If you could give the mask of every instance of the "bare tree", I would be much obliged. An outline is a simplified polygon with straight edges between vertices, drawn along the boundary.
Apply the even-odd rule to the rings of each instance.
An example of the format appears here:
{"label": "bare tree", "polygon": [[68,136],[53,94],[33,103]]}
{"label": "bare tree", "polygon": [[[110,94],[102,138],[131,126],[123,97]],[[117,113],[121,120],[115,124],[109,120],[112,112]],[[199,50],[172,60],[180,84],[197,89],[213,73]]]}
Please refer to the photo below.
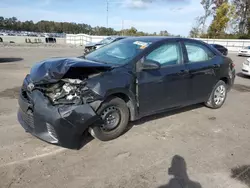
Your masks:
{"label": "bare tree", "polygon": [[242,34],[247,33],[247,29],[248,19],[250,16],[250,1],[248,0],[233,0],[232,2],[235,7],[237,16],[236,21],[238,24],[238,30],[240,34]]}
{"label": "bare tree", "polygon": [[198,22],[199,22],[202,28],[201,30],[203,34],[204,32],[205,34],[206,26],[206,22],[209,16],[210,17],[212,14],[212,8],[211,10],[213,3],[214,5],[214,0],[202,0],[201,3],[205,12],[204,15],[198,18]]}

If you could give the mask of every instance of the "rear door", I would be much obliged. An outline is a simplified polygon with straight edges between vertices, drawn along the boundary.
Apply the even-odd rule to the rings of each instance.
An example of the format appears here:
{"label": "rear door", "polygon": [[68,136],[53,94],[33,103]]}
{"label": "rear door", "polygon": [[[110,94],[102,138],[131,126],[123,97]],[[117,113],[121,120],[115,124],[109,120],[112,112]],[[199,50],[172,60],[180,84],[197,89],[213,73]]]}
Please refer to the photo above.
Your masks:
{"label": "rear door", "polygon": [[204,44],[200,42],[199,42],[188,40],[183,42],[184,49],[185,53],[185,63],[189,71],[190,81],[190,89],[188,95],[188,97],[191,103],[203,102],[207,100],[214,86],[217,82],[218,80],[217,75],[221,65],[221,60],[222,60],[220,56],[218,56],[212,51]]}

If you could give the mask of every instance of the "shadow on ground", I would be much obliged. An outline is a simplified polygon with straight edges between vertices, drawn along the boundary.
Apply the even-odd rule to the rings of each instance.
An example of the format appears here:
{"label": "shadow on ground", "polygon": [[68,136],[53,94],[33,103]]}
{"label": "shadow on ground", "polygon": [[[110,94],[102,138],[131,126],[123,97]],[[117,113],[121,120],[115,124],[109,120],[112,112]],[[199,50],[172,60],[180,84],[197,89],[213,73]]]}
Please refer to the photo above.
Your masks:
{"label": "shadow on ground", "polygon": [[169,111],[156,114],[145,117],[143,117],[143,118],[131,123],[132,126],[135,126],[140,125],[149,121],[154,121],[152,120],[160,119],[165,117],[174,115],[188,111],[203,107],[205,105],[200,104],[196,104],[194,105],[193,105],[177,109],[176,109]]}
{"label": "shadow on ground", "polygon": [[240,84],[234,84],[232,88],[232,89],[237,91],[240,92],[250,92],[250,86],[248,86]]}
{"label": "shadow on ground", "polygon": [[14,62],[21,61],[24,59],[22,58],[0,58],[0,63],[9,63]]}
{"label": "shadow on ground", "polygon": [[190,180],[187,173],[186,163],[183,157],[177,155],[173,157],[171,166],[168,170],[168,175],[172,175],[174,177],[165,185],[163,185],[157,188],[202,188],[201,184],[197,182]]}
{"label": "shadow on ground", "polygon": [[[166,112],[161,113],[154,115],[148,116],[136,121],[132,122],[130,122],[127,129],[121,136],[122,136],[128,132],[133,126],[136,126],[144,124],[146,122],[152,121],[158,119],[173,115],[181,113],[192,110],[203,107],[205,105],[199,104],[195,104],[197,105],[194,105],[178,109]],[[94,139],[88,132],[89,131],[85,131],[85,133],[83,135],[83,141],[79,149],[83,148],[83,147]],[[215,120],[217,118],[213,117],[210,117],[207,119],[211,120]],[[0,96],[1,98],[1,94]]]}
{"label": "shadow on ground", "polygon": [[244,78],[248,78],[249,80],[250,76],[245,75],[240,72],[239,71],[236,75],[239,77]]}
{"label": "shadow on ground", "polygon": [[20,89],[20,87],[15,87],[13,88],[8,89],[1,91],[0,92],[0,98],[7,97],[5,98],[17,99],[19,95]]}
{"label": "shadow on ground", "polygon": [[244,165],[242,166],[236,167],[232,169],[231,170],[231,177],[240,181],[243,183],[244,183],[250,188],[250,165]]}
{"label": "shadow on ground", "polygon": [[94,139],[88,132],[88,130],[86,130],[83,134],[81,140],[81,142],[78,148],[76,149],[80,150],[81,149],[90,142]]}

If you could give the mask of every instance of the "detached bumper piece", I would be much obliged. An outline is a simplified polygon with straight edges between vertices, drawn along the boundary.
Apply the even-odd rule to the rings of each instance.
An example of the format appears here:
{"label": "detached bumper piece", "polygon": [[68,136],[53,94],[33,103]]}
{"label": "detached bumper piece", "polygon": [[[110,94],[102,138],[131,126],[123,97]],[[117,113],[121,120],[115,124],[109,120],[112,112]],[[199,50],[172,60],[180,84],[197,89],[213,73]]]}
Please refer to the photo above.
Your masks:
{"label": "detached bumper piece", "polygon": [[39,138],[49,143],[72,149],[78,149],[80,146],[83,133],[88,127],[99,120],[98,116],[88,104],[80,105],[67,105],[55,106],[51,105],[49,100],[39,90],[35,90],[28,94],[23,89],[20,93],[19,100],[18,120],[22,126],[26,131]]}

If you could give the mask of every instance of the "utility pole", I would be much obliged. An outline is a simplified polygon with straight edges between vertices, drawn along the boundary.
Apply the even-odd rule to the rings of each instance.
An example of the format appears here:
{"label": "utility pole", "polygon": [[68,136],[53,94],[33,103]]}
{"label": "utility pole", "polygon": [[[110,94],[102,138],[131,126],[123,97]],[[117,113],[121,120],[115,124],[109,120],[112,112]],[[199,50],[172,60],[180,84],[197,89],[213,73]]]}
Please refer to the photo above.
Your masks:
{"label": "utility pole", "polygon": [[105,1],[107,2],[107,21],[106,19],[107,25],[107,29],[109,26],[109,0]]}
{"label": "utility pole", "polygon": [[122,18],[122,37],[124,33],[123,34],[124,30],[124,20]]}

